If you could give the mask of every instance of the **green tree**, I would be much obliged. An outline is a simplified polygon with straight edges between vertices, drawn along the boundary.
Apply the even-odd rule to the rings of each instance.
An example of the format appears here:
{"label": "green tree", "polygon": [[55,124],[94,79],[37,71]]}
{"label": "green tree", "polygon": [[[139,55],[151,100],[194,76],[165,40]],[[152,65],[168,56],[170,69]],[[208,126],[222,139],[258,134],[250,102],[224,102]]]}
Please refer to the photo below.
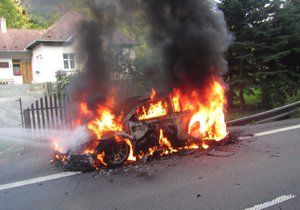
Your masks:
{"label": "green tree", "polygon": [[262,89],[262,98],[264,106],[269,108],[279,106],[285,104],[287,100],[296,95],[299,88],[300,78],[300,67],[299,63],[300,49],[300,10],[299,1],[291,1],[273,0],[270,5],[272,12],[269,20],[262,23],[259,28],[259,33],[257,33],[255,38],[258,40],[258,46],[256,51],[256,55],[258,63],[259,73]]}
{"label": "green tree", "polygon": [[257,26],[268,18],[268,5],[271,0],[263,0],[259,1],[255,0],[221,0],[219,6],[223,12],[229,29],[234,34],[235,40],[227,54],[227,58],[229,66],[229,70],[224,79],[229,83],[230,88],[229,93],[229,105],[232,105],[232,101],[234,96],[234,89],[238,89],[238,96],[241,108],[245,108],[244,92],[253,93],[252,89],[257,83],[256,70],[257,72],[256,60],[254,52],[256,48],[256,41],[254,37],[257,32]]}
{"label": "green tree", "polygon": [[66,8],[71,8],[78,11],[83,14],[87,15],[91,15],[91,12],[89,6],[89,2],[92,2],[89,0],[66,0],[65,3]]}
{"label": "green tree", "polygon": [[33,13],[29,13],[27,12],[31,10],[29,8],[25,8],[20,5],[22,5],[22,1],[14,0],[1,0],[0,3],[0,17],[2,17],[6,18],[8,28],[29,28],[42,29],[48,27],[54,20],[53,18],[47,19],[41,17]]}
{"label": "green tree", "polygon": [[10,0],[1,0],[0,3],[0,16],[4,17],[6,18],[8,27],[13,28],[25,28],[29,27],[30,23],[29,22],[29,17],[26,13],[24,9],[16,2],[18,1]]}
{"label": "green tree", "polygon": [[262,105],[267,108],[273,107],[285,103],[286,99],[297,93],[296,89],[299,82],[299,26],[300,22],[299,17],[299,0],[263,0],[259,1],[255,0],[222,0],[219,5],[224,13],[229,29],[235,35],[235,41],[229,50],[227,56],[229,64],[229,70],[225,78],[229,84],[231,92],[230,97],[234,97],[234,89],[238,89],[238,95],[241,107],[245,107],[244,93],[253,93],[252,88],[262,88]]}

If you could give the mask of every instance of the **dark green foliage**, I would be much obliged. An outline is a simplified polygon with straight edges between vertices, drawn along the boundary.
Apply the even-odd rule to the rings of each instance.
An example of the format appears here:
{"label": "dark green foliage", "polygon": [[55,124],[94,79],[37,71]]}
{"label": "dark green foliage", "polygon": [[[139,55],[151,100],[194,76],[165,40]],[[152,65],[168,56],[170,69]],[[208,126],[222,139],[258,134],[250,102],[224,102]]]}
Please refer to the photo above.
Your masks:
{"label": "dark green foliage", "polygon": [[300,79],[299,51],[300,43],[300,17],[300,6],[292,2],[284,2],[277,0],[272,2],[272,9],[274,13],[271,20],[261,24],[260,29],[261,33],[257,33],[256,39],[258,40],[257,57],[260,73],[259,75],[262,82],[263,98],[263,104],[267,107],[279,106],[286,103],[288,98],[295,96],[299,87]]}
{"label": "dark green foliage", "polygon": [[222,0],[219,6],[224,13],[229,30],[233,33],[235,40],[228,52],[227,57],[229,68],[228,72],[225,76],[225,79],[229,84],[231,91],[229,97],[229,102],[233,101],[232,97],[236,97],[233,93],[232,89],[238,89],[238,95],[241,107],[245,109],[244,91],[251,93],[251,87],[256,87],[257,83],[256,72],[256,60],[254,52],[256,47],[254,37],[256,32],[255,29],[259,23],[267,18],[266,8],[263,6],[270,0],[264,0],[260,1],[254,0]]}
{"label": "dark green foliage", "polygon": [[[245,107],[243,96],[245,91],[249,93],[253,87],[262,89],[262,107],[269,108],[285,104],[289,98],[296,94],[299,88],[300,76],[299,67],[300,37],[299,0],[294,1],[270,0],[222,0],[219,7],[223,10],[229,29],[235,35],[235,41],[228,52],[227,56],[229,65],[229,70],[225,77],[231,88],[239,90],[240,107]],[[229,97],[235,97],[233,93]]]}

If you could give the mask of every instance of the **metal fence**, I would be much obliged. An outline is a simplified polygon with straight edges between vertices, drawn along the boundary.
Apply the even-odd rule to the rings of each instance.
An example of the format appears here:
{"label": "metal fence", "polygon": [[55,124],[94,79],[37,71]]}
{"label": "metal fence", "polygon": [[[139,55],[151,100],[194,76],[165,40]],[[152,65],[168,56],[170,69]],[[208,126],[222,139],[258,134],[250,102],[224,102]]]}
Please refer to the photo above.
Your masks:
{"label": "metal fence", "polygon": [[244,125],[252,123],[261,123],[270,121],[282,118],[291,114],[299,110],[300,106],[300,101],[299,101],[281,107],[270,110],[256,114],[238,119],[232,120],[225,123],[229,126],[237,126]]}
{"label": "metal fence", "polygon": [[68,108],[70,103],[69,98],[64,94],[55,94],[51,95],[47,95],[43,97],[31,104],[27,109],[23,110],[24,124],[25,128],[40,129],[60,129],[72,126],[72,117]]}

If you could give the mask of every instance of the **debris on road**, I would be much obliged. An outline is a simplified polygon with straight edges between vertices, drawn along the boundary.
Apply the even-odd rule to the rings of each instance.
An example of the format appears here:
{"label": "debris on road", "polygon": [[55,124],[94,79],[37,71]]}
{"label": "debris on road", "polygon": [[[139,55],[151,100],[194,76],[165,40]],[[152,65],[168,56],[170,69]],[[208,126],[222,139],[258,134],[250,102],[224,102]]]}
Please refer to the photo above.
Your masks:
{"label": "debris on road", "polygon": [[149,172],[143,171],[139,173],[135,176],[138,177],[149,177],[152,175],[148,173]]}
{"label": "debris on road", "polygon": [[273,154],[269,156],[270,158],[277,157],[281,157],[281,155],[279,154]]}
{"label": "debris on road", "polygon": [[208,152],[207,155],[211,156],[222,157],[229,157],[235,154],[234,152],[221,151],[217,150],[212,150]]}

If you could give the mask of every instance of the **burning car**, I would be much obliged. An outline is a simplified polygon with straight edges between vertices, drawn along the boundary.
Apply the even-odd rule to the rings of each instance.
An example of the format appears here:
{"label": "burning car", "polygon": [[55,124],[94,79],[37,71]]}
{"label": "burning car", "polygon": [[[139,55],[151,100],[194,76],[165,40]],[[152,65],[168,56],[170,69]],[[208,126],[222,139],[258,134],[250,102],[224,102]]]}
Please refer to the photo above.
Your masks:
{"label": "burning car", "polygon": [[[86,126],[89,134],[89,140],[75,148],[70,149],[64,153],[60,146],[56,141],[54,159],[59,161],[66,165],[75,167],[80,166],[97,168],[99,165],[103,165],[112,167],[119,166],[128,161],[135,161],[145,156],[151,156],[156,155],[163,156],[183,150],[202,147],[207,148],[207,142],[212,140],[217,141],[224,139],[227,135],[226,125],[224,118],[224,89],[220,82],[213,80],[212,86],[208,88],[209,96],[205,102],[201,102],[200,97],[195,90],[188,95],[184,94],[179,90],[175,88],[168,96],[159,96],[153,88],[150,97],[145,98],[135,97],[127,100],[121,105],[117,105],[117,107],[122,107],[120,114],[113,110],[112,106],[116,106],[113,100],[108,100],[108,102],[96,104],[96,106],[90,106],[86,103],[81,103],[79,121]],[[96,111],[91,111],[96,108]],[[125,117],[122,116],[126,113]]]}

